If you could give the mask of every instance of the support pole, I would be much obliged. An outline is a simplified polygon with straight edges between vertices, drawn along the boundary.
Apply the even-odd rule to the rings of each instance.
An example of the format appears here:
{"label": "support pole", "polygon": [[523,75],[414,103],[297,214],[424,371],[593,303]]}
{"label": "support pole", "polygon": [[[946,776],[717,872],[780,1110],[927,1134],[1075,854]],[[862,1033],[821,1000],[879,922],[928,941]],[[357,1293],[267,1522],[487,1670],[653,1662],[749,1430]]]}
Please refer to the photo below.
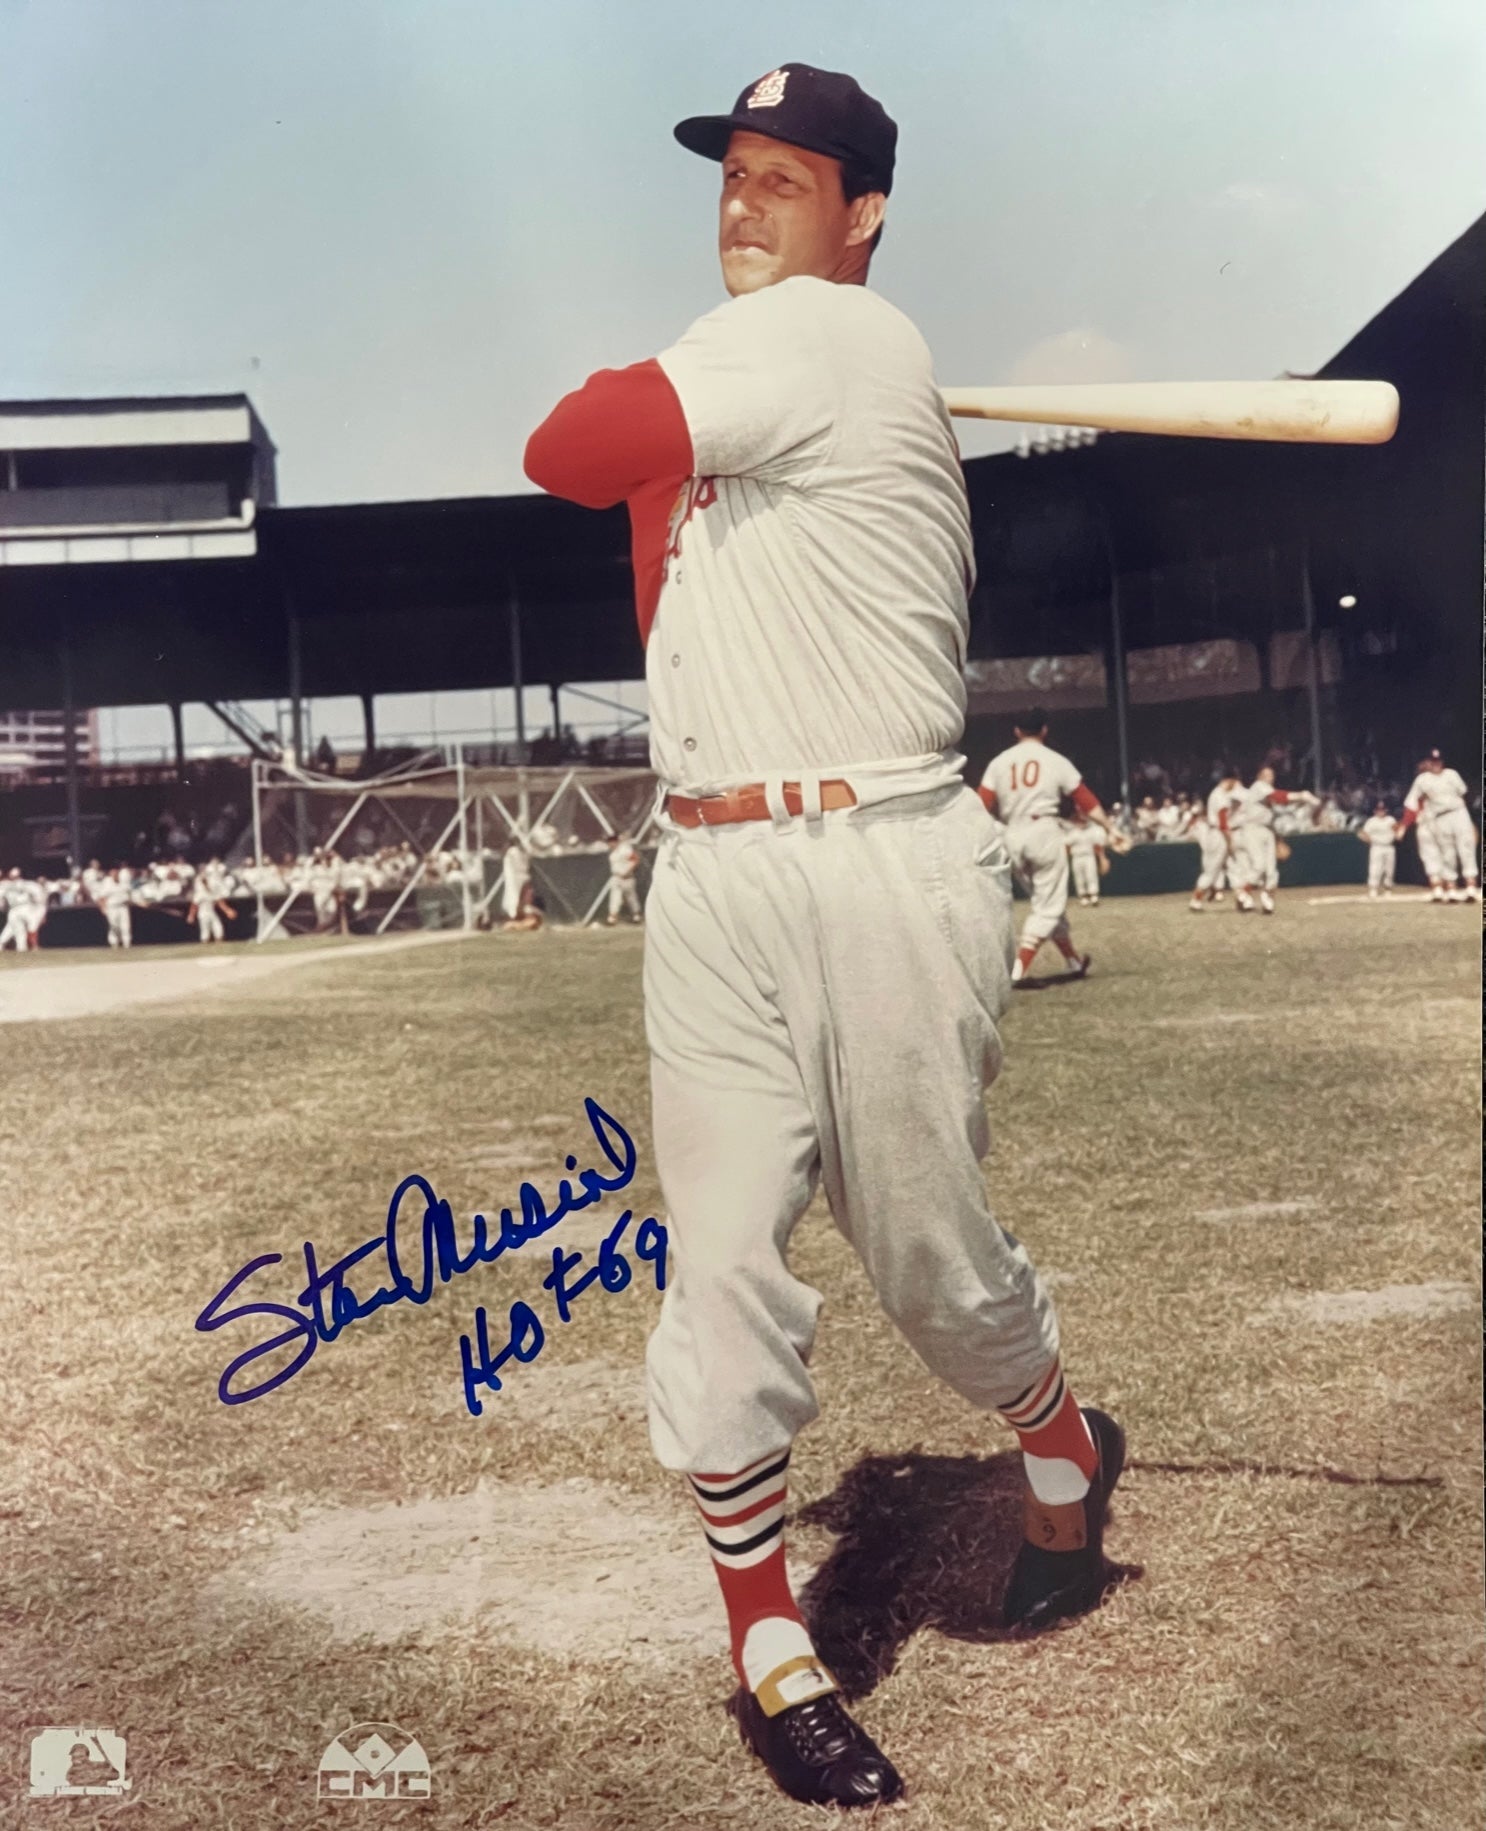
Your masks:
{"label": "support pole", "polygon": [[255,925],[255,940],[261,941],[264,937],[264,904],[263,885],[264,867],[261,798],[261,781],[262,761],[255,756],[251,761],[252,809],[255,865],[254,884],[256,918]]}
{"label": "support pole", "polygon": [[[291,741],[294,765],[298,769],[305,768],[302,684],[301,628],[293,598],[286,598],[290,703]],[[296,790],[294,800],[296,851],[302,858],[308,851],[308,824],[306,799],[302,790]]]}
{"label": "support pole", "polygon": [[1110,623],[1109,650],[1110,682],[1115,711],[1120,797],[1128,813],[1131,800],[1128,722],[1128,690],[1119,571],[1107,507],[1101,502],[1099,506],[1099,519],[1106,552],[1109,585]]}
{"label": "support pole", "polygon": [[1315,608],[1309,561],[1308,540],[1302,547],[1302,584],[1306,642],[1307,678],[1311,734],[1312,784],[1313,792],[1319,797],[1323,793],[1322,744],[1318,645],[1315,623]]}
{"label": "support pole", "polygon": [[551,708],[554,744],[560,747],[562,738],[560,699],[560,686],[556,683],[549,683],[549,689]]}
{"label": "support pole", "polygon": [[376,746],[374,695],[368,691],[360,695],[364,729],[363,761],[362,774],[369,773]]}
{"label": "support pole", "polygon": [[515,697],[516,751],[515,761],[519,767],[524,767],[528,760],[525,729],[524,698],[524,686],[519,599],[513,574],[510,580],[508,599],[508,618],[512,685]]}
{"label": "support pole", "polygon": [[172,702],[169,707],[172,723],[176,774],[178,783],[184,778],[186,763],[183,728],[183,708],[180,702]]}
{"label": "support pole", "polygon": [[65,630],[60,651],[63,692],[64,746],[68,841],[71,869],[78,872],[83,866],[77,766],[77,751],[74,695],[70,635]]}
{"label": "support pole", "polygon": [[465,775],[464,745],[460,743],[456,749],[457,787],[459,817],[457,843],[460,866],[462,924],[465,931],[469,931],[473,926],[469,877],[470,863]]}

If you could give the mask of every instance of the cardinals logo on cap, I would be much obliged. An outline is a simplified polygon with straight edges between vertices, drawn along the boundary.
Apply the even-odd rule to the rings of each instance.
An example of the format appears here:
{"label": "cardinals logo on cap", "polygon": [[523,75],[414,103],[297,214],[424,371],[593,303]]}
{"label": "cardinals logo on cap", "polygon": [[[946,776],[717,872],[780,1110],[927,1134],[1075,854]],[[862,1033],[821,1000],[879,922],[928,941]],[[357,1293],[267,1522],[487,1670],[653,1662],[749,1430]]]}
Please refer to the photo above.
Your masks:
{"label": "cardinals logo on cap", "polygon": [[782,69],[776,69],[760,79],[748,97],[747,106],[751,109],[777,106],[783,100],[789,72]]}

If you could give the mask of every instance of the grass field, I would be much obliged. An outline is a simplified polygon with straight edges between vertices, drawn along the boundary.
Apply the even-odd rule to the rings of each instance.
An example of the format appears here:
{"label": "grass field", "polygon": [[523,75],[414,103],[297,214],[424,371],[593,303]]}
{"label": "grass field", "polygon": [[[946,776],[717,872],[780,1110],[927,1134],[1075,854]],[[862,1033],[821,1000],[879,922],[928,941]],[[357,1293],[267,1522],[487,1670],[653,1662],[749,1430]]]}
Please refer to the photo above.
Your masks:
{"label": "grass field", "polygon": [[[649,1459],[639,1366],[658,1300],[644,1266],[624,1291],[587,1290],[560,1326],[542,1284],[553,1240],[592,1251],[621,1197],[436,1293],[359,1320],[275,1393],[228,1408],[215,1395],[227,1359],[270,1332],[260,1321],[201,1334],[195,1316],[249,1258],[284,1253],[253,1287],[262,1301],[292,1301],[307,1239],[325,1263],[381,1231],[393,1186],[417,1170],[467,1219],[511,1203],[524,1176],[552,1192],[568,1150],[594,1162],[582,1101],[589,1094],[634,1133],[641,1160],[624,1202],[655,1216],[636,933],[546,931],[346,958],[107,1016],[3,1025],[4,1357],[0,1364],[0,1823],[136,1821],[158,1831],[312,1826],[362,1809],[316,1801],[319,1753],[351,1723],[389,1720],[422,1739],[434,1772],[430,1801],[364,1808],[376,1822],[604,1831],[788,1831],[820,1820],[783,1800],[735,1739],[720,1605],[685,1496]],[[1018,1529],[1010,1436],[931,1381],[895,1334],[823,1211],[800,1228],[795,1263],[828,1296],[814,1363],[824,1415],[795,1448],[791,1541],[821,1645],[911,1787],[898,1821],[928,1831],[1259,1831],[1468,1826],[1483,1814],[1478,911],[1310,903],[1294,893],[1274,920],[1188,915],[1180,899],[1117,902],[1074,917],[1097,962],[1089,982],[1021,994],[1009,1014],[988,1176],[997,1212],[1053,1276],[1074,1389],[1121,1416],[1131,1447],[1107,1548],[1139,1571],[1098,1614],[1035,1643],[1004,1640],[993,1616]],[[129,1800],[25,1801],[29,1733],[46,1724],[110,1727],[129,1740]],[[471,1418],[462,1399],[459,1344],[483,1304],[495,1329],[518,1297],[549,1322],[547,1345]]]}

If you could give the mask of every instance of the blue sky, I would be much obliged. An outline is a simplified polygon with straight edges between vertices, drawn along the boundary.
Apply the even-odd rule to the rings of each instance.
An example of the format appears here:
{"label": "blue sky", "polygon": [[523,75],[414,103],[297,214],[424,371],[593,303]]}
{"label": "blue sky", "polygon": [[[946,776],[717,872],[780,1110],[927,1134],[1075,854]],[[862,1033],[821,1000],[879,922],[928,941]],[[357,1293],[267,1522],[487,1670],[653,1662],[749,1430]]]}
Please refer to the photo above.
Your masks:
{"label": "blue sky", "polygon": [[[721,298],[713,244],[717,168],[680,150],[669,130],[683,114],[726,109],[740,88],[786,58],[851,70],[900,122],[900,170],[872,283],[906,309],[928,336],[942,381],[1259,376],[1318,366],[1486,206],[1486,9],[1468,0],[928,0],[918,5],[760,0],[739,10],[660,0],[0,0],[0,397],[246,389],[279,444],[281,500],[292,504],[520,491],[524,436],[558,395],[593,369],[650,355]],[[1006,443],[1004,430],[963,427],[967,454]]]}

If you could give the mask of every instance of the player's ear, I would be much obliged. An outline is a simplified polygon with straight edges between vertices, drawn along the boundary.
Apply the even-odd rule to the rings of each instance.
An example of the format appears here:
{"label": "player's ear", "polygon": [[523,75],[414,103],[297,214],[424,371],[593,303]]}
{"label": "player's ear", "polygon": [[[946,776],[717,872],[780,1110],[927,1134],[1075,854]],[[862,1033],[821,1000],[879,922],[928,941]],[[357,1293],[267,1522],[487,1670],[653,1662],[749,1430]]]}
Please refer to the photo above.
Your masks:
{"label": "player's ear", "polygon": [[880,192],[866,192],[849,202],[847,244],[854,247],[864,244],[874,245],[885,216],[886,196]]}

